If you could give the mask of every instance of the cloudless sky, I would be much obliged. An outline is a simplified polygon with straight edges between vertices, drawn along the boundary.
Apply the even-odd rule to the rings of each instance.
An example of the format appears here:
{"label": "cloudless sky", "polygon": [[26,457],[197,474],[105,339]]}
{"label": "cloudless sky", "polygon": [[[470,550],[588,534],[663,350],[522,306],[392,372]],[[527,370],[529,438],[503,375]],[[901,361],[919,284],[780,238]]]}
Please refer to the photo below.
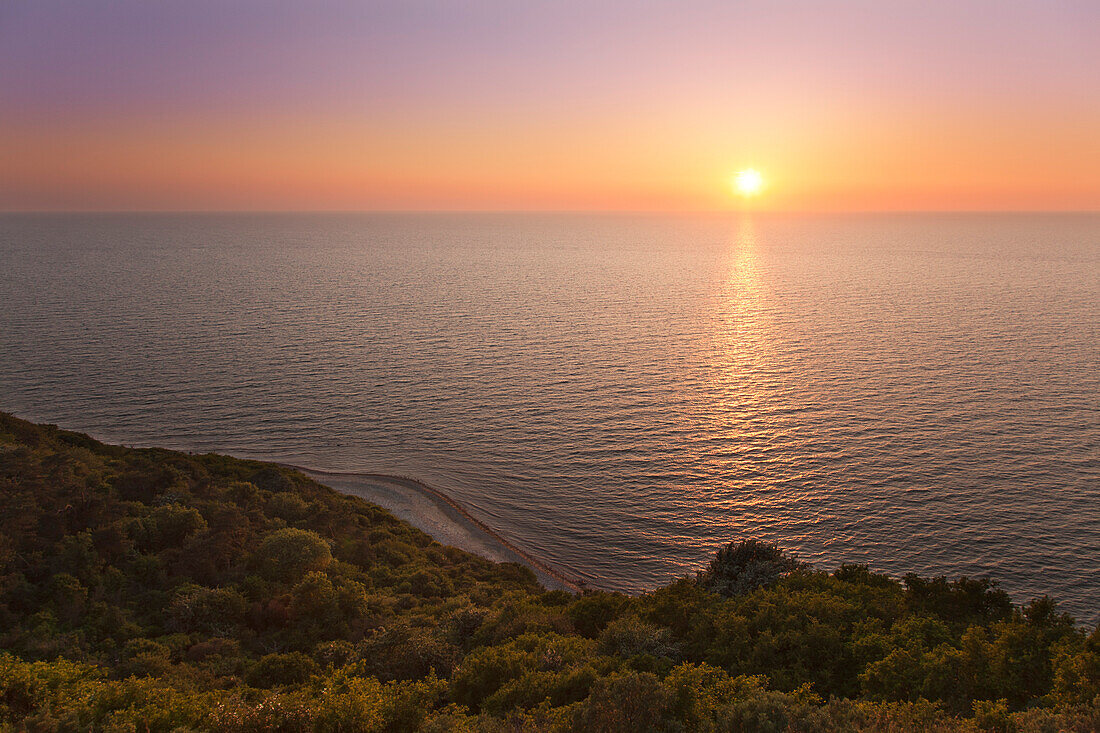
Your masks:
{"label": "cloudless sky", "polygon": [[737,207],[728,179],[741,168],[755,167],[768,182],[755,206],[778,210],[1100,209],[1100,3],[1095,0],[694,1],[508,0],[279,2],[275,0],[3,0],[0,4],[0,209],[590,209],[703,210]]}

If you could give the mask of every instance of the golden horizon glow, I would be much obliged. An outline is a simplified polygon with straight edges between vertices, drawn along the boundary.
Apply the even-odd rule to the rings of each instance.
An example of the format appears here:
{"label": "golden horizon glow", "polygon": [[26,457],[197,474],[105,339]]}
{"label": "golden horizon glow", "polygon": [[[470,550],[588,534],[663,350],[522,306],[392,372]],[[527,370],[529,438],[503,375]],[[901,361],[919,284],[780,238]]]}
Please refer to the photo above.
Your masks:
{"label": "golden horizon glow", "polygon": [[762,174],[754,168],[748,168],[740,171],[734,176],[734,187],[736,192],[743,197],[752,197],[757,195],[762,191],[764,184],[764,180]]}
{"label": "golden horizon glow", "polygon": [[[1000,14],[996,24],[970,3],[703,3],[690,13],[670,3],[637,8],[620,0],[585,4],[583,13],[557,4],[515,3],[503,14],[495,3],[434,3],[447,21],[427,24],[419,3],[276,4],[248,0],[197,13],[184,4],[112,3],[93,14],[75,1],[15,4],[0,24],[0,64],[26,73],[0,75],[0,146],[0,210],[450,210],[825,211],[1100,210],[1100,75],[1100,48],[1084,30],[1100,24],[1100,4],[1040,3]],[[77,23],[84,12],[97,16],[95,23]]]}

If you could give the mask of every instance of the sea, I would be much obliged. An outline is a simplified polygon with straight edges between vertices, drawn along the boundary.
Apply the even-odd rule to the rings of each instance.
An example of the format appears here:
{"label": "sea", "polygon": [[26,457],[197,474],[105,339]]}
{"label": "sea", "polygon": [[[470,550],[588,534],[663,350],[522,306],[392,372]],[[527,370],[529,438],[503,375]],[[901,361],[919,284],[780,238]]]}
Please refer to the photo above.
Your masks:
{"label": "sea", "polygon": [[326,471],[392,474],[415,478],[450,495],[483,523],[546,564],[596,587],[638,594],[695,572],[725,543],[750,538],[773,542],[823,571],[854,562],[894,575],[994,577],[1019,603],[1047,593],[1086,624],[1100,621],[1100,213],[785,215],[742,212],[698,215],[495,213],[221,214],[0,214],[0,410],[118,443],[282,461]]}

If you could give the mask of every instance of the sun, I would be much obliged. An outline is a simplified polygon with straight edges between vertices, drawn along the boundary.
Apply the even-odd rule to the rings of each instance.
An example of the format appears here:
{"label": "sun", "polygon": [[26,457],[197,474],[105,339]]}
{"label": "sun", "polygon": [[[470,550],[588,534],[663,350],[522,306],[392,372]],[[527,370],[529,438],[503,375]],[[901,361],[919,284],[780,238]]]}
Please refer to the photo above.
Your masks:
{"label": "sun", "polygon": [[760,172],[751,168],[739,171],[733,178],[733,187],[738,194],[744,197],[750,197],[756,195],[762,190],[764,183],[763,177]]}

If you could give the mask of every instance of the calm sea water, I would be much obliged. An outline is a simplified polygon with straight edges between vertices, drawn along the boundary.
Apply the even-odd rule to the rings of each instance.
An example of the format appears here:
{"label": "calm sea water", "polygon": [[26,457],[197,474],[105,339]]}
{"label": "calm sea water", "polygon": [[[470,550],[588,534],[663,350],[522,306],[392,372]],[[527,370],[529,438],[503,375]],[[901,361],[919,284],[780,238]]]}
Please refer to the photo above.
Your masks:
{"label": "calm sea water", "polygon": [[773,540],[823,568],[856,561],[890,573],[993,575],[1019,600],[1049,592],[1083,620],[1100,619],[1100,215],[715,216],[705,217],[510,215],[4,215],[0,228],[0,409],[119,442],[283,460],[322,469],[412,475],[451,493],[491,526],[547,562],[607,588],[638,592],[699,568],[718,545],[744,536]]}

